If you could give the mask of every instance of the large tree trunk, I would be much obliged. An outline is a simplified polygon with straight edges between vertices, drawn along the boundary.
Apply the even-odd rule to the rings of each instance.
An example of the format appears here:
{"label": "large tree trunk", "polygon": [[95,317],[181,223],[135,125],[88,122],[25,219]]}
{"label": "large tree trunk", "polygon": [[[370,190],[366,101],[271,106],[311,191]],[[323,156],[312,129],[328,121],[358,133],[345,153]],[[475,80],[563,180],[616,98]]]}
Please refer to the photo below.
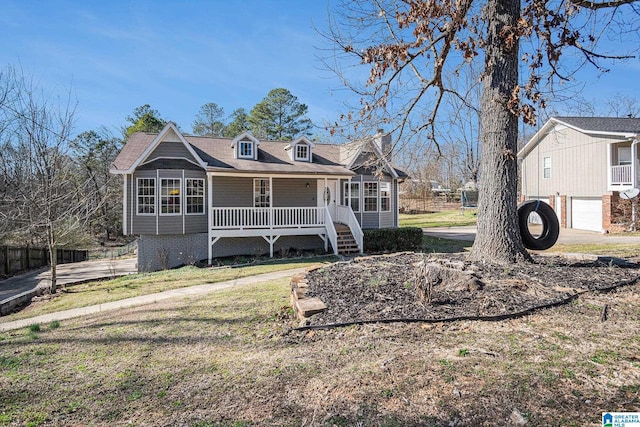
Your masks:
{"label": "large tree trunk", "polygon": [[485,11],[487,18],[487,39],[485,43],[485,74],[483,78],[483,92],[481,102],[482,150],[479,189],[478,229],[476,239],[471,251],[471,258],[475,260],[488,260],[511,263],[531,259],[522,242],[518,226],[517,213],[517,139],[518,117],[509,110],[508,103],[518,82],[518,43],[517,38],[512,39],[510,44],[506,42],[509,27],[515,31],[517,20],[520,14],[520,0],[489,0]]}

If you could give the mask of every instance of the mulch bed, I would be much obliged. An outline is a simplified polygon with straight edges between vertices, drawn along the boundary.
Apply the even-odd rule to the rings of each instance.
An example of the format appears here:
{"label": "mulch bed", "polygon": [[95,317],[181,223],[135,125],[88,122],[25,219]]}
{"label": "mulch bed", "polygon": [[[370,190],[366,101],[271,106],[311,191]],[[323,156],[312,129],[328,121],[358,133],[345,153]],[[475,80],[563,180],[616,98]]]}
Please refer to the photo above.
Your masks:
{"label": "mulch bed", "polygon": [[[465,319],[496,320],[525,314],[536,309],[565,303],[585,292],[606,290],[640,281],[640,264],[617,265],[607,260],[578,260],[560,256],[534,256],[534,263],[503,264],[468,262],[465,254],[429,254],[401,253],[389,255],[365,257],[339,263],[308,273],[308,297],[319,297],[327,306],[327,310],[308,319],[308,326],[399,320],[413,321],[417,320],[434,321]],[[446,272],[451,272],[465,279],[461,281],[442,274],[440,278],[432,279],[427,293],[429,298],[425,298],[424,275],[419,275],[424,263]]]}

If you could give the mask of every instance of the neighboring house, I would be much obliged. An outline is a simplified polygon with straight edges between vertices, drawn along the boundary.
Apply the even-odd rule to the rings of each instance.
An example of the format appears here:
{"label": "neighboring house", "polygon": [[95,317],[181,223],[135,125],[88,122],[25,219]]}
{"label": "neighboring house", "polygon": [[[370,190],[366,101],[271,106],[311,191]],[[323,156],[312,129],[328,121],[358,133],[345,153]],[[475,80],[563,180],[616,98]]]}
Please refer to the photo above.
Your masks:
{"label": "neighboring house", "polygon": [[138,270],[151,271],[226,256],[271,254],[292,249],[322,249],[335,253],[362,252],[363,228],[398,227],[398,184],[408,176],[390,163],[391,136],[379,134],[368,139],[341,145],[316,144],[304,137],[288,142],[258,140],[249,131],[231,139],[183,135],[174,123],[170,123],[158,134],[136,133],[132,134],[114,162],[111,173],[123,175],[123,230],[125,235],[139,235],[138,252]]}
{"label": "neighboring house", "polygon": [[640,132],[640,118],[570,117],[553,117],[532,137],[518,154],[522,168],[522,194],[524,199],[539,199],[550,204],[556,212],[562,227],[598,231],[616,231],[616,225],[612,221],[620,204],[619,192],[638,187],[639,176],[638,143]]}

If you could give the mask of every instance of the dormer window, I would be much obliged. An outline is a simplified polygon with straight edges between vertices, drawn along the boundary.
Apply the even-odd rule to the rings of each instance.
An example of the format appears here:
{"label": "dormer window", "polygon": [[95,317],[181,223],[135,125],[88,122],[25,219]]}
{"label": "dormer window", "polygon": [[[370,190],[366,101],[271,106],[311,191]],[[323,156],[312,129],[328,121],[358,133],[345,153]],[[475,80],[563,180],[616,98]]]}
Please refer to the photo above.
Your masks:
{"label": "dormer window", "polygon": [[288,151],[290,159],[293,161],[312,162],[312,150],[315,145],[305,137],[300,137],[284,147],[285,150]]}
{"label": "dormer window", "polygon": [[248,141],[244,140],[246,141],[240,141],[239,144],[239,158],[252,159],[254,158],[253,151],[253,145],[254,145],[253,141]]}
{"label": "dormer window", "polygon": [[234,158],[239,159],[243,159],[258,160],[258,146],[261,142],[247,131],[235,138],[232,143],[231,147],[234,151]]}
{"label": "dormer window", "polygon": [[300,161],[308,161],[309,159],[309,147],[305,144],[301,143],[296,145],[295,150],[295,160]]}

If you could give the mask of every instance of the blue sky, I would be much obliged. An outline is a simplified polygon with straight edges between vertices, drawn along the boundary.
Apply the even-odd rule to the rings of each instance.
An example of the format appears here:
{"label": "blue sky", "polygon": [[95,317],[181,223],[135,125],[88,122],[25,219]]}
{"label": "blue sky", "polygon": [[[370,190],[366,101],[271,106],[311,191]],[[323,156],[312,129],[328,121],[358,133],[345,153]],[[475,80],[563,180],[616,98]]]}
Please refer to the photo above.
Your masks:
{"label": "blue sky", "polygon": [[287,88],[308,106],[311,119],[316,123],[335,118],[345,94],[336,78],[323,68],[316,56],[321,53],[315,48],[325,43],[314,27],[326,27],[328,7],[326,1],[155,1],[46,1],[4,0],[0,20],[3,34],[0,38],[0,65],[19,65],[48,91],[72,87],[78,102],[76,114],[78,132],[99,127],[119,128],[125,124],[125,119],[136,107],[147,103],[160,112],[163,118],[173,120],[188,132],[200,106],[212,101],[223,107],[228,115],[239,106],[248,110],[265,97],[269,90],[278,87]]}
{"label": "blue sky", "polygon": [[[316,57],[323,54],[317,47],[329,47],[313,26],[326,29],[330,4],[325,0],[271,1],[266,0],[222,1],[123,1],[3,0],[0,24],[3,30],[0,39],[0,65],[19,65],[49,92],[71,87],[77,100],[76,133],[105,126],[117,132],[133,109],[146,103],[160,112],[163,118],[175,121],[188,132],[194,118],[202,104],[215,101],[228,114],[240,106],[248,110],[274,88],[285,87],[309,107],[309,117],[318,125],[337,117],[349,95],[331,73],[324,69]],[[581,72],[580,78],[587,85],[583,96],[589,99],[612,96],[617,92],[637,96],[640,62],[636,60],[617,65],[610,73],[600,77],[592,70]]]}

